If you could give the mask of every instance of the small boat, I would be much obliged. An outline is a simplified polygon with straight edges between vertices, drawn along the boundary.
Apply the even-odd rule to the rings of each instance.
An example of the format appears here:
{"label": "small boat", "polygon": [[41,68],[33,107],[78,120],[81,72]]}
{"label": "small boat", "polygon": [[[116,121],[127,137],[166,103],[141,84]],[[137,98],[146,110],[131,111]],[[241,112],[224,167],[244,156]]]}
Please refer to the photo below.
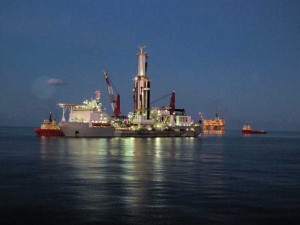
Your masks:
{"label": "small boat", "polygon": [[49,118],[48,120],[44,120],[43,124],[39,127],[41,128],[37,128],[33,131],[35,132],[37,136],[44,136],[48,137],[53,136],[64,136],[64,134],[61,130],[56,122],[56,120],[52,119],[52,113],[50,112]]}
{"label": "small boat", "polygon": [[266,131],[262,130],[252,130],[251,126],[249,124],[245,124],[243,127],[241,132],[244,134],[266,134]]}

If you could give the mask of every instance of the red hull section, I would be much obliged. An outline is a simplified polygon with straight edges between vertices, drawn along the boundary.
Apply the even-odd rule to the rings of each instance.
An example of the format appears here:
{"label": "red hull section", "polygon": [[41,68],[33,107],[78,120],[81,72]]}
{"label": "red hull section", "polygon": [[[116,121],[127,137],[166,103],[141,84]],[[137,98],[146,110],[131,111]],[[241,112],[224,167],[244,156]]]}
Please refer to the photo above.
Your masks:
{"label": "red hull section", "polygon": [[266,131],[260,130],[242,130],[242,133],[245,134],[266,134]]}
{"label": "red hull section", "polygon": [[64,134],[61,130],[57,129],[44,129],[39,128],[35,129],[35,132],[37,136],[44,136],[48,137],[53,136],[64,136]]}

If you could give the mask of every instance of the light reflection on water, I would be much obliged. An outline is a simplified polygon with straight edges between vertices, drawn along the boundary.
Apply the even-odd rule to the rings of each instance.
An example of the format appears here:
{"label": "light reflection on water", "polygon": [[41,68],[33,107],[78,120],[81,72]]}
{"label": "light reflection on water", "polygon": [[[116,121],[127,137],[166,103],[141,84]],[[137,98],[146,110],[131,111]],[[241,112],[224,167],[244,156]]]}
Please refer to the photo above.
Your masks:
{"label": "light reflection on water", "polygon": [[[53,160],[62,165],[62,171],[57,171],[65,178],[64,185],[72,190],[78,208],[89,208],[98,209],[105,214],[110,214],[113,207],[118,209],[124,214],[138,221],[139,215],[146,215],[150,212],[169,215],[168,210],[175,211],[182,207],[186,207],[186,198],[191,198],[193,192],[197,193],[199,189],[213,197],[218,195],[225,196],[222,192],[222,182],[219,177],[222,160],[222,151],[214,155],[208,152],[200,151],[200,139],[190,138],[122,138],[100,139],[78,139],[74,138],[62,139],[55,140],[41,139],[41,159],[46,162]],[[213,164],[213,167],[202,168],[201,164]],[[54,149],[52,141],[57,142]],[[180,199],[184,201],[177,205]]]}
{"label": "light reflection on water", "polygon": [[0,217],[0,224],[17,224],[22,221],[26,224],[168,224],[270,224],[275,222],[285,224],[299,224],[300,190],[299,173],[300,169],[299,134],[268,134],[264,136],[243,137],[240,132],[234,133],[227,132],[221,135],[203,135],[198,138],[112,138],[108,139],[68,138],[39,138],[22,134],[23,130],[18,130],[17,138],[13,129],[10,134],[0,130],[5,135],[0,137],[1,153],[0,162],[1,175],[0,198],[0,210],[4,216]]}
{"label": "light reflection on water", "polygon": [[[190,199],[193,192],[197,193],[200,189],[204,194],[208,194],[212,197],[225,195],[222,191],[222,182],[219,177],[222,159],[222,151],[215,155],[205,151],[201,152],[194,146],[199,144],[200,140],[192,138],[183,139],[177,138],[151,138],[147,139],[125,138],[114,138],[112,139],[58,139],[57,149],[53,149],[53,144],[47,140],[41,140],[41,158],[46,161],[53,160],[63,165],[62,171],[57,171],[66,178],[64,185],[76,192],[73,197],[78,200],[76,204],[78,208],[92,207],[110,215],[112,208],[120,208],[124,214],[135,218],[150,211],[157,212],[158,208],[166,213],[171,208],[178,209],[185,206],[186,198]],[[214,166],[202,168],[201,164],[210,164]],[[177,205],[180,198],[184,201]]]}

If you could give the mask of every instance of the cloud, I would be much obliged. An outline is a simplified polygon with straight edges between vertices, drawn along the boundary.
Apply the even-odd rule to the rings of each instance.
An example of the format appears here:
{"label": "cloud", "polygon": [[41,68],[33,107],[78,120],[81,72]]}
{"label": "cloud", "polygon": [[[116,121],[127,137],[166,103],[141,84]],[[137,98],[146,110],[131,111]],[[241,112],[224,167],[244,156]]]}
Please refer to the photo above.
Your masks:
{"label": "cloud", "polygon": [[66,85],[67,84],[63,81],[59,79],[53,78],[49,79],[48,79],[46,83],[49,85],[58,86],[62,85]]}

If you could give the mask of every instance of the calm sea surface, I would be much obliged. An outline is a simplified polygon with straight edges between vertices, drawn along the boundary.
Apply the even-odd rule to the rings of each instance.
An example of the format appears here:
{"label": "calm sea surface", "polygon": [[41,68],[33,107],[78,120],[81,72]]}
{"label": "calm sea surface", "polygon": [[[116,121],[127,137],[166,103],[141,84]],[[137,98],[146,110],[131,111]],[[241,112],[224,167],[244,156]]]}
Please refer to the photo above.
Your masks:
{"label": "calm sea surface", "polygon": [[111,138],[107,139],[85,138],[38,138],[33,133],[33,128],[9,128],[1,127],[0,132],[0,224],[137,224],[279,224],[300,224],[300,133],[275,132],[264,135],[243,136],[240,132],[227,131],[222,135],[203,135],[198,138]]}

